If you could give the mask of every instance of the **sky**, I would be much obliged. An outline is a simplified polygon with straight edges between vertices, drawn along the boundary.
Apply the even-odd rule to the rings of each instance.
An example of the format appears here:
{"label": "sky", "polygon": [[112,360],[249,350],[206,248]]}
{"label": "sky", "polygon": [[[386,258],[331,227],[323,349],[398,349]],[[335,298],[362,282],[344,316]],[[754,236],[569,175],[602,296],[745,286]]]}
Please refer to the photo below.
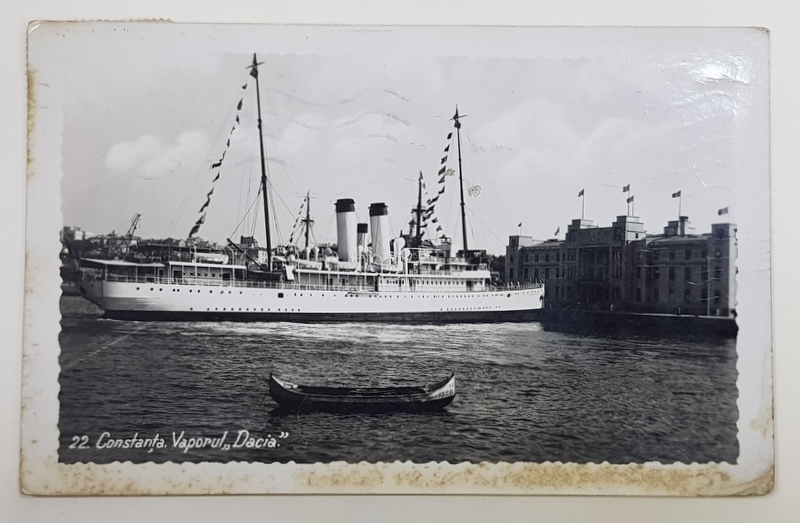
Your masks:
{"label": "sky", "polygon": [[[681,190],[681,210],[701,233],[718,221],[735,221],[743,200],[736,181],[753,176],[768,182],[768,40],[762,32],[754,29],[396,28],[97,23],[44,25],[30,47],[31,68],[46,71],[49,80],[37,88],[58,89],[62,95],[61,163],[63,223],[97,233],[126,232],[135,212],[143,214],[138,236],[186,238],[198,218],[209,191],[214,190],[199,237],[220,243],[253,233],[263,245],[263,214],[256,197],[260,173],[254,80],[246,68],[257,53],[268,174],[273,190],[273,245],[288,241],[306,193],[310,193],[315,241],[335,243],[334,201],[353,197],[359,221],[368,221],[368,205],[386,202],[394,235],[407,231],[421,170],[430,198],[440,189],[437,177],[456,105],[462,115],[461,144],[469,245],[502,254],[509,235],[522,233],[538,239],[563,238],[569,221],[581,217],[580,190],[585,190],[585,218],[603,227],[628,211],[626,197],[634,196],[633,211],[652,235],[678,216],[678,200],[670,196]],[[457,178],[449,175],[434,214],[460,249],[461,239]],[[458,170],[455,134],[445,166]],[[221,168],[210,168],[226,151]]]}

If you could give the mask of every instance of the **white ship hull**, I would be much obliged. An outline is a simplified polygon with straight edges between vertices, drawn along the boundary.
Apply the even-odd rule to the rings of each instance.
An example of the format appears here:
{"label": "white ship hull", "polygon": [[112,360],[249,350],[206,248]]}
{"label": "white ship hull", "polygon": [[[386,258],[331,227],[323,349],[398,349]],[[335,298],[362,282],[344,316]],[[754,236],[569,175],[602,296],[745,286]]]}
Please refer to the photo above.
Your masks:
{"label": "white ship hull", "polygon": [[79,288],[83,296],[103,309],[107,318],[137,320],[211,321],[382,321],[389,322],[520,321],[530,319],[534,310],[542,308],[543,286],[523,288],[495,289],[471,292],[379,291],[344,289],[308,289],[301,285],[256,286],[237,282],[223,285],[196,284],[192,285],[171,283],[167,284],[98,280],[82,280]]}

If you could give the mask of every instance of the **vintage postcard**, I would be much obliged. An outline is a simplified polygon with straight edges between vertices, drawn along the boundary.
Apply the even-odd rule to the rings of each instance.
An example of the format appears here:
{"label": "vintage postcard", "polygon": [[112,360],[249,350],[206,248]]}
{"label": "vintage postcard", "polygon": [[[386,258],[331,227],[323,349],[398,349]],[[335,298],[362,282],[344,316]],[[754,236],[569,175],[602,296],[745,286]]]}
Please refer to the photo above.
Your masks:
{"label": "vintage postcard", "polygon": [[123,22],[40,22],[29,26],[28,67],[29,131],[21,482],[24,493],[42,495],[304,493],[743,495],[767,493],[773,485],[770,217],[769,34],[758,28],[551,28],[202,25]]}

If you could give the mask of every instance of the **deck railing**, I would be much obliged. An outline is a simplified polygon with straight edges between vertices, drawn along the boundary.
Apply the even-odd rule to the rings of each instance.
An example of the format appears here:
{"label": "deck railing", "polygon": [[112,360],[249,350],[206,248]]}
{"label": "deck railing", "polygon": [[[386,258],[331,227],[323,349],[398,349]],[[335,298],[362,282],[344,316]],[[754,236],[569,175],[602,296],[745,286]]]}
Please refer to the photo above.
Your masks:
{"label": "deck railing", "polygon": [[[262,288],[296,290],[310,290],[372,292],[376,290],[374,284],[313,284],[288,281],[227,280],[219,278],[177,278],[136,276],[109,274],[104,278],[100,275],[83,274],[85,279],[103,280],[111,282],[137,283],[147,285],[209,286],[218,287],[247,288]],[[392,292],[418,292],[422,291],[453,292],[490,292],[502,290],[521,290],[538,288],[542,287],[542,283],[514,283],[497,286],[486,286],[484,290],[448,289],[440,289],[427,286],[420,288],[411,289],[407,285],[399,289],[392,289]]]}

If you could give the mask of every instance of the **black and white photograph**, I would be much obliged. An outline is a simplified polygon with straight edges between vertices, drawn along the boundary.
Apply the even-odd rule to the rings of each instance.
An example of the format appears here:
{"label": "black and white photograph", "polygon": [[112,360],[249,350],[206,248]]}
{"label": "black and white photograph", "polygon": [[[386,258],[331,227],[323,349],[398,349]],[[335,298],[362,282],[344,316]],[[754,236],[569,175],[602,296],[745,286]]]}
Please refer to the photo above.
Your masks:
{"label": "black and white photograph", "polygon": [[771,312],[769,33],[759,28],[597,28],[232,25],[98,22],[33,22],[28,29],[29,154],[27,179],[25,332],[23,394],[33,407],[22,412],[23,489],[31,494],[74,495],[74,477],[90,478],[80,494],[340,493],[738,495],[769,493],[773,484]]}

